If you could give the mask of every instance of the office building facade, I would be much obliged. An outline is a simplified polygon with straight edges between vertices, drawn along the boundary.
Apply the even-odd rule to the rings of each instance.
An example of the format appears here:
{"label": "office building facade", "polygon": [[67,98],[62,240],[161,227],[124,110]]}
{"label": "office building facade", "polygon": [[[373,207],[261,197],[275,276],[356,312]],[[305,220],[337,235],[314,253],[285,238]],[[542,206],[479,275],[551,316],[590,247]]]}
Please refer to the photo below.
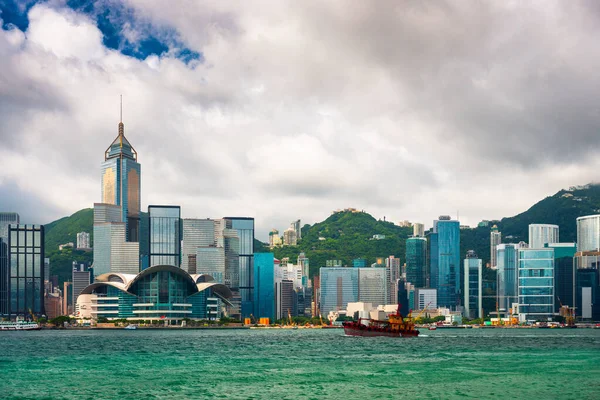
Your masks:
{"label": "office building facade", "polygon": [[36,315],[44,315],[44,260],[45,256],[44,241],[44,227],[39,225],[29,225],[9,224],[8,229],[8,239],[6,244],[3,238],[0,247],[0,276],[0,314],[6,317],[29,316],[31,312]]}
{"label": "office building facade", "polygon": [[[92,279],[91,272],[87,263],[79,263],[74,260],[72,271],[72,304],[75,305],[77,304],[77,300],[79,296],[84,289],[91,284]],[[75,315],[78,316],[77,310],[75,310]]]}
{"label": "office building facade", "polygon": [[431,241],[430,274],[430,286],[437,290],[437,301],[439,306],[447,307],[454,310],[461,302],[461,282],[462,278],[460,274],[460,222],[455,220],[451,220],[449,216],[440,216],[439,219],[434,221],[433,233],[430,236]]}
{"label": "office building facade", "polygon": [[225,279],[226,271],[226,259],[225,250],[223,247],[211,246],[199,247],[196,250],[195,260],[196,266],[196,273],[201,274],[207,274],[213,276],[216,282],[228,284],[229,282]]}
{"label": "office building facade", "polygon": [[600,215],[581,216],[576,220],[577,226],[577,251],[579,252],[600,251]]}
{"label": "office building facade", "polygon": [[180,210],[180,206],[172,206],[152,205],[148,207],[149,225],[149,235],[148,242],[150,266],[159,265],[172,265],[176,267],[180,267],[181,253],[181,236],[180,232],[181,228]]}
{"label": "office building facade", "polygon": [[427,239],[423,237],[414,237],[406,239],[406,281],[409,282],[418,288],[422,288],[426,286],[426,273],[427,251]]}
{"label": "office building facade", "polygon": [[478,258],[476,253],[472,250],[467,252],[464,262],[464,290],[463,288],[465,315],[469,318],[483,318],[482,301],[482,260]]}
{"label": "office building facade", "polygon": [[546,245],[546,247],[554,249],[554,284],[555,302],[554,309],[556,313],[563,306],[575,307],[575,287],[576,271],[574,261],[577,247],[575,243],[555,243]]}
{"label": "office building facade", "polygon": [[291,223],[291,228],[295,231],[296,235],[296,240],[299,241],[300,241],[302,237],[301,226],[301,220],[299,219]]}
{"label": "office building facade", "polygon": [[388,282],[387,278],[388,268],[376,267],[378,268],[363,268],[359,269],[359,281],[358,285],[359,291],[358,297],[360,302],[370,303],[375,307],[380,305],[384,305],[388,303]]}
{"label": "office building facade", "polygon": [[496,225],[491,228],[490,235],[490,266],[493,270],[497,268],[497,247],[501,242],[501,233],[498,229]]}
{"label": "office building facade", "polygon": [[409,299],[410,307],[418,310],[429,309],[429,310],[438,308],[438,301],[437,290],[432,288],[417,288],[411,287],[410,290],[412,291],[414,298],[411,302]]}
{"label": "office building facade", "polygon": [[[215,229],[215,224],[213,220],[209,219],[183,219],[182,227],[183,233],[182,256],[181,267],[189,273],[192,266],[190,263],[190,256],[192,261],[196,256],[196,249],[200,247],[216,246]],[[197,268],[195,263],[193,268]]]}
{"label": "office building facade", "polygon": [[554,243],[559,243],[559,229],[558,225],[546,224],[529,224],[529,248],[536,249],[544,248],[545,244]]}
{"label": "office building facade", "polygon": [[497,299],[499,310],[506,312],[511,308],[513,303],[518,303],[518,251],[521,247],[517,244],[501,244],[497,246],[497,287]]}
{"label": "office building facade", "polygon": [[20,222],[20,217],[18,213],[12,212],[0,212],[0,238],[4,239],[7,244],[8,240],[8,228],[10,224],[18,225]]}
{"label": "office building facade", "polygon": [[255,318],[270,318],[271,321],[274,321],[276,315],[275,310],[275,261],[273,253],[254,253],[254,310],[253,314]]}
{"label": "office building facade", "polygon": [[359,301],[359,268],[327,267],[322,267],[320,270],[320,310],[322,315],[326,316],[332,311],[344,310],[349,302],[355,302]]}
{"label": "office building facade", "polygon": [[137,153],[133,147],[124,135],[124,124],[120,122],[118,128],[118,135],[105,152],[105,160],[101,166],[101,189],[102,203],[117,205],[121,207],[121,221],[125,223],[126,229],[126,242],[139,242],[139,233],[141,202],[141,167],[137,160]]}
{"label": "office building facade", "polygon": [[550,248],[541,249],[531,248],[529,249],[518,249],[518,285],[519,317],[520,321],[529,321],[533,320],[546,321],[552,318],[554,310],[554,249]]}
{"label": "office building facade", "polygon": [[238,240],[238,285],[241,301],[241,314],[243,318],[249,317],[253,310],[253,301],[254,297],[253,293],[254,269],[254,233],[255,227],[254,218],[248,217],[226,217],[224,220],[231,222],[231,228],[237,232]]}
{"label": "office building facade", "polygon": [[77,234],[77,238],[76,245],[77,249],[89,249],[91,248],[90,235],[88,232],[80,232],[78,233]]}

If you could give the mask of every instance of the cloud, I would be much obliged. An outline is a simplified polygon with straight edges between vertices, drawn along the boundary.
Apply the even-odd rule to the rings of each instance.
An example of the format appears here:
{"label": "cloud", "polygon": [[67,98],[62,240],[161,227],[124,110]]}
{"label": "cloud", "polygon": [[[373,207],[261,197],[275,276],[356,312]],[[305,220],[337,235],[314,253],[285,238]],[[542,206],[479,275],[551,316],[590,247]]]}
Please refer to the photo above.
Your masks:
{"label": "cloud", "polygon": [[[6,198],[12,198],[6,182],[18,182],[20,190],[38,200],[50,219],[67,215],[100,199],[99,166],[105,149],[117,133],[119,95],[123,93],[125,133],[138,152],[142,168],[142,203],[147,204],[181,204],[183,216],[255,215],[261,239],[273,227],[283,229],[297,217],[311,224],[328,216],[331,210],[352,206],[391,220],[431,221],[441,214],[460,214],[463,223],[514,215],[563,187],[597,180],[600,108],[593,100],[599,84],[600,50],[593,40],[600,35],[600,15],[594,3],[537,2],[521,3],[482,2],[475,5],[438,1],[379,2],[376,6],[343,2],[181,2],[178,7],[165,7],[164,2],[131,0],[116,7],[110,0],[88,4],[52,2],[23,9],[29,19],[27,27],[0,30],[0,186]],[[143,50],[145,41],[154,38],[168,50]],[[0,210],[16,204],[0,198]],[[115,10],[104,20],[98,17],[113,6]],[[114,32],[108,36],[107,20]]]}

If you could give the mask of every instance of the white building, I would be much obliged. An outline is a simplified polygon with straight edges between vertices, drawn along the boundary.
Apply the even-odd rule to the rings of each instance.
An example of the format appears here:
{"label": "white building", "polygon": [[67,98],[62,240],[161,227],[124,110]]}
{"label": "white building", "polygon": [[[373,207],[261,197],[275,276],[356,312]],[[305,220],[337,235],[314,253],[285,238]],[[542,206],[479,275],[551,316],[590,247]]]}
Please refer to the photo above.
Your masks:
{"label": "white building", "polygon": [[413,236],[416,237],[424,237],[424,224],[420,223],[414,223],[413,226]]}
{"label": "white building", "polygon": [[600,251],[600,215],[590,215],[577,218],[577,252]]}
{"label": "white building", "polygon": [[414,305],[415,309],[423,310],[424,309],[438,309],[437,300],[437,290],[429,288],[416,288],[415,291],[415,296]]}
{"label": "white building", "polygon": [[496,269],[497,265],[497,247],[501,242],[501,233],[498,229],[496,225],[494,225],[491,230],[490,235],[490,265],[492,269]]}
{"label": "white building", "polygon": [[90,235],[88,232],[79,232],[81,233],[77,233],[77,249],[89,249],[91,248]]}
{"label": "white building", "polygon": [[536,249],[544,248],[544,245],[548,243],[559,243],[559,226],[550,224],[529,224],[529,248]]}

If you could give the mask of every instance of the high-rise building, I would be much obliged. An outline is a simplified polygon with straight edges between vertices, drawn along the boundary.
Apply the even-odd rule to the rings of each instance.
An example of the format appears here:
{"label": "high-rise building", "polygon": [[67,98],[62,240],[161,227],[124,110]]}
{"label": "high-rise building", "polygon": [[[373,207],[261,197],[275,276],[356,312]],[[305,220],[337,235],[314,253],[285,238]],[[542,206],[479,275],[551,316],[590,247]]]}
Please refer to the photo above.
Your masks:
{"label": "high-rise building", "polygon": [[600,271],[595,268],[586,268],[584,269],[577,269],[576,284],[576,312],[577,316],[583,319],[596,321],[600,320],[600,288],[599,284],[600,278]]}
{"label": "high-rise building", "polygon": [[[77,300],[82,291],[91,284],[91,274],[87,263],[79,263],[74,260],[72,271],[72,303],[74,306],[77,304]],[[76,317],[78,314],[78,310],[74,310]]]}
{"label": "high-rise building", "polygon": [[552,243],[545,246],[554,249],[554,283],[555,303],[554,308],[557,312],[561,309],[561,304],[564,306],[575,307],[575,281],[576,273],[574,265],[574,257],[576,253],[576,243]]}
{"label": "high-rise building", "polygon": [[529,249],[519,249],[518,268],[519,276],[518,281],[519,317],[520,321],[537,320],[546,321],[552,317],[554,310],[554,249],[550,248],[539,249],[533,248]]}
{"label": "high-rise building", "polygon": [[179,206],[150,205],[148,208],[149,224],[149,251],[150,267],[156,265],[170,265],[179,267],[181,258],[181,238],[180,231],[181,227],[180,210]]}
{"label": "high-rise building", "polygon": [[359,268],[327,267],[322,267],[320,270],[320,307],[321,315],[326,316],[332,311],[344,310],[349,302],[355,302],[359,301]]}
{"label": "high-rise building", "polygon": [[461,291],[460,256],[460,224],[458,220],[453,220],[448,216],[440,216],[439,219],[434,221],[433,232],[430,236],[431,244],[430,269],[431,273],[430,282],[431,287],[437,290],[437,302],[439,306],[447,307],[453,309],[460,305],[461,301],[460,296]]}
{"label": "high-rise building", "polygon": [[413,228],[413,236],[416,237],[423,237],[425,236],[424,231],[424,224],[420,223],[414,223]]}
{"label": "high-rise building", "polygon": [[543,248],[545,244],[554,243],[559,243],[559,226],[550,224],[529,224],[529,248],[536,249]]}
{"label": "high-rise building", "polygon": [[8,239],[8,226],[11,224],[20,224],[20,217],[18,213],[12,212],[0,212],[0,238],[4,238],[7,243]]}
{"label": "high-rise building", "polygon": [[470,318],[483,318],[482,301],[482,260],[478,258],[476,253],[472,250],[467,252],[466,258],[464,261],[464,287],[463,291],[464,295],[464,299],[465,315]]}
{"label": "high-rise building", "polygon": [[226,261],[225,248],[217,246],[207,246],[205,247],[198,247],[196,250],[195,261],[196,259],[196,273],[201,274],[207,274],[212,276],[216,282],[228,284],[228,282],[225,277],[226,273]]}
{"label": "high-rise building", "polygon": [[294,288],[293,280],[284,280],[275,283],[275,293],[274,293],[276,301],[276,319],[286,319],[290,316],[297,316],[297,303],[296,292]]}
{"label": "high-rise building", "polygon": [[296,234],[296,240],[299,241],[300,241],[302,236],[301,229],[301,220],[299,219],[291,223],[291,228],[294,229],[294,230]]}
{"label": "high-rise building", "polygon": [[306,288],[307,287],[309,286],[309,282],[310,262],[308,256],[307,258],[304,252],[301,252],[298,257],[297,259],[297,263],[302,272],[302,287]]}
{"label": "high-rise building", "polygon": [[0,268],[4,270],[0,272],[0,314],[10,317],[15,316],[27,316],[31,312],[36,315],[44,315],[44,258],[45,254],[44,243],[44,227],[39,225],[28,225],[10,224],[8,228],[8,242],[6,246],[0,245]]}
{"label": "high-rise building", "polygon": [[[190,259],[193,261],[196,256],[196,249],[200,247],[216,246],[215,228],[215,224],[214,220],[208,219],[183,219],[182,262],[181,267],[189,273],[197,273],[191,271]],[[193,265],[195,271],[197,268],[197,261]]]}
{"label": "high-rise building", "polygon": [[293,245],[293,246],[297,245],[297,236],[296,231],[292,228],[290,227],[284,231],[284,235],[283,244],[285,246]]}
{"label": "high-rise building", "polygon": [[249,317],[253,310],[254,262],[254,218],[248,217],[227,217],[223,220],[230,221],[232,229],[237,232],[239,246],[238,259],[239,266],[238,270],[239,284],[239,291],[241,299],[241,314],[243,318]]}
{"label": "high-rise building", "polygon": [[270,248],[277,247],[275,246],[279,246],[283,243],[279,235],[279,231],[277,229],[273,228],[269,233],[269,244]]}
{"label": "high-rise building", "polygon": [[255,318],[270,318],[273,322],[275,318],[275,282],[274,278],[275,266],[274,257],[273,253],[254,253],[254,309],[253,314]]}
{"label": "high-rise building", "polygon": [[406,281],[409,282],[418,288],[422,288],[426,286],[426,272],[427,250],[427,239],[419,236],[406,239]]}
{"label": "high-rise building", "polygon": [[388,302],[388,291],[387,276],[388,268],[364,268],[358,269],[359,275],[359,301],[367,303],[371,303],[374,307],[387,304]]}
{"label": "high-rise building", "polygon": [[44,258],[44,282],[49,282],[50,280],[50,259],[48,258]]}
{"label": "high-rise building", "polygon": [[110,272],[134,274],[138,273],[140,268],[139,251],[139,242],[126,242],[126,223],[120,222],[122,214],[120,206],[101,203],[94,203],[94,249],[93,258],[94,276],[98,276]]}
{"label": "high-rise building", "polygon": [[518,244],[499,244],[497,247],[497,299],[499,310],[505,312],[511,309],[513,303],[518,303],[518,250],[522,247]]}
{"label": "high-rise building", "polygon": [[77,241],[76,245],[77,249],[89,249],[91,248],[90,235],[88,232],[80,232],[78,233],[77,234]]}
{"label": "high-rise building", "polygon": [[496,225],[493,225],[490,232],[490,265],[492,269],[497,269],[497,252],[496,250],[498,245],[501,244],[501,233]]}
{"label": "high-rise building", "polygon": [[387,299],[386,304],[396,304],[398,300],[398,281],[401,277],[401,270],[400,259],[393,256],[389,256],[385,261],[386,265]]}
{"label": "high-rise building", "polygon": [[588,216],[584,216],[577,218],[577,251],[579,252],[600,251],[600,215],[590,215]]}

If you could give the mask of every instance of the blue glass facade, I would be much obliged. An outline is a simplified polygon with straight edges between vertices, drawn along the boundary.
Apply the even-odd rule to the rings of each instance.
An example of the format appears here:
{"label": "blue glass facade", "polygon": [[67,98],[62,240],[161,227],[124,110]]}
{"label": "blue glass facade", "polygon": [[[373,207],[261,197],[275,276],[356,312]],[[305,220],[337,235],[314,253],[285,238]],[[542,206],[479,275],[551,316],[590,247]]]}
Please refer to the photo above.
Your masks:
{"label": "blue glass facade", "polygon": [[423,288],[426,284],[426,272],[427,250],[427,240],[422,237],[413,237],[406,240],[406,280],[418,288]]}
{"label": "blue glass facade", "polygon": [[497,281],[497,286],[498,306],[500,310],[505,311],[510,310],[512,303],[518,303],[518,253],[519,245],[515,244],[499,244],[496,249]]}
{"label": "blue glass facade", "polygon": [[171,265],[179,267],[181,259],[181,231],[180,206],[164,206],[152,205],[148,207],[149,223],[149,265]]}
{"label": "blue glass facade", "polygon": [[464,261],[464,299],[465,315],[469,318],[483,318],[482,305],[482,260],[476,257],[475,253],[471,251],[467,253],[467,257]]}
{"label": "blue glass facade", "polygon": [[320,279],[321,291],[320,296],[321,314],[326,317],[330,311],[334,311],[346,309],[348,302],[359,302],[359,268],[353,268],[324,267],[320,269]]}
{"label": "blue glass facade", "polygon": [[256,253],[254,256],[254,318],[263,318],[267,317],[274,321],[275,319],[275,297],[274,288],[275,284],[274,277],[274,270],[275,266],[273,253]]}
{"label": "blue glass facade", "polygon": [[545,321],[552,317],[554,305],[554,249],[519,249],[518,271],[519,273],[518,293],[520,318],[522,321],[529,320],[538,320]]}
{"label": "blue glass facade", "polygon": [[239,291],[241,299],[241,314],[242,318],[249,317],[254,310],[253,302],[254,298],[253,289],[254,291],[254,233],[255,227],[254,222],[254,218],[248,217],[226,217],[225,220],[231,221],[231,228],[237,231],[239,242]]}
{"label": "blue glass facade", "polygon": [[460,225],[459,221],[451,220],[440,220],[434,221],[434,233],[430,235],[431,241],[431,287],[437,289],[437,300],[439,306],[447,307],[452,309],[461,304],[460,293],[461,295],[461,278],[460,274],[461,270],[460,249]]}

